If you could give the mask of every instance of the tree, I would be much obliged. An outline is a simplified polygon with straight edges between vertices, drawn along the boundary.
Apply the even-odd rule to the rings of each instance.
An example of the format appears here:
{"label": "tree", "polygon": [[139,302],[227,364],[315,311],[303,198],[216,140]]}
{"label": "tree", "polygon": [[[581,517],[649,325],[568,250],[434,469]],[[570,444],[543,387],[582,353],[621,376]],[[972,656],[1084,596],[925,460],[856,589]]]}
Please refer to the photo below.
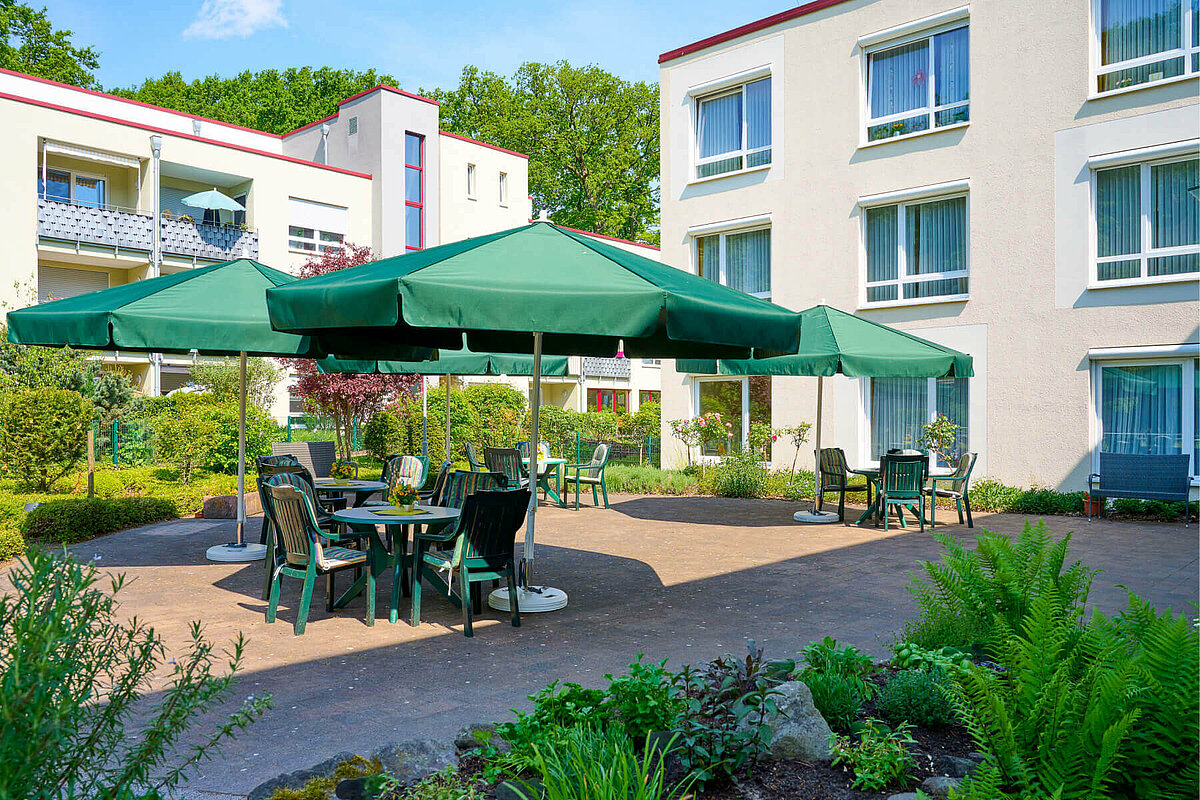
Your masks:
{"label": "tree", "polygon": [[46,347],[12,344],[7,341],[7,326],[0,323],[0,391],[11,390],[52,388],[69,390],[87,394],[91,394],[93,381],[101,366],[84,352],[67,347]]}
{"label": "tree", "polygon": [[576,68],[563,60],[555,64],[524,63],[510,79],[470,66],[464,68],[458,88],[423,92],[442,103],[441,126],[447,130],[529,154],[529,191],[536,209],[548,210],[556,222],[586,231],[658,244],[659,106],[657,85],[626,81],[594,65]]}
{"label": "tree", "polygon": [[294,67],[282,71],[270,69],[257,72],[245,71],[229,78],[213,75],[187,82],[178,71],[167,72],[161,78],[147,79],[140,86],[113,90],[114,94],[184,112],[273,133],[283,134],[336,112],[338,101],[381,84],[397,85],[395,78],[372,69],[361,72],[349,69]]}
{"label": "tree", "polygon": [[127,410],[134,397],[134,386],[132,380],[128,374],[120,370],[107,370],[100,373],[94,384],[91,399],[96,410],[102,418],[111,419]]}
{"label": "tree", "polygon": [[39,11],[15,0],[0,0],[0,67],[86,88],[97,88],[97,83],[93,73],[99,66],[97,51],[90,47],[76,46],[72,40],[73,32],[69,30],[57,30],[52,26],[44,7]]}
{"label": "tree", "polygon": [[91,404],[77,392],[53,388],[40,388],[12,392],[0,397],[0,468],[16,476],[20,483],[42,492],[49,491],[54,483],[72,471],[84,455],[88,431],[92,421],[93,411]]}
{"label": "tree", "polygon": [[[227,358],[220,361],[197,362],[192,369],[192,380],[195,384],[208,390],[218,402],[240,403],[241,388],[239,359]],[[270,410],[274,389],[282,377],[282,371],[267,359],[253,357],[247,359],[247,403],[253,407]]]}
{"label": "tree", "polygon": [[[315,361],[306,359],[280,360],[299,377],[291,390],[304,400],[307,409],[330,417],[334,424],[336,446],[340,457],[349,459],[351,454],[351,431],[355,425],[366,422],[371,416],[402,396],[411,395],[413,387],[419,382],[419,376],[406,375],[320,373]],[[332,272],[372,261],[375,257],[370,247],[346,243],[341,250],[327,250],[320,255],[309,259],[300,269],[300,277],[305,278]]]}

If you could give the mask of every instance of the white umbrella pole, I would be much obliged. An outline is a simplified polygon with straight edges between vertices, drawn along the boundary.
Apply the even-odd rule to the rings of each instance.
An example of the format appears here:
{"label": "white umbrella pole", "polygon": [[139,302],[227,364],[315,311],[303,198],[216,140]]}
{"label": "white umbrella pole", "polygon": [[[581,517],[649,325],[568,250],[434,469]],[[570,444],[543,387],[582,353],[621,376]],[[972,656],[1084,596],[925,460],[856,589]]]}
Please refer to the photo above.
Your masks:
{"label": "white umbrella pole", "polygon": [[451,428],[450,405],[450,396],[452,376],[449,374],[446,375],[446,425],[445,448],[445,459],[447,463],[451,462]]}
{"label": "white umbrella pole", "polygon": [[422,389],[423,414],[422,419],[422,444],[421,451],[423,457],[428,458],[428,431],[427,429],[428,417],[427,378],[428,377],[421,375]]}
{"label": "white umbrella pole", "polygon": [[818,511],[817,504],[820,493],[821,483],[820,462],[823,401],[823,377],[818,375],[816,416],[814,442],[814,501],[812,510],[797,512],[793,515],[795,521],[805,523],[829,523],[838,521],[838,515],[832,512]]}
{"label": "white umbrella pole", "polygon": [[256,561],[265,557],[266,547],[261,544],[245,544],[244,533],[246,516],[245,509],[245,426],[247,403],[247,354],[243,350],[239,355],[240,389],[239,410],[238,469],[236,542],[210,547],[206,554],[209,560],[228,562]]}

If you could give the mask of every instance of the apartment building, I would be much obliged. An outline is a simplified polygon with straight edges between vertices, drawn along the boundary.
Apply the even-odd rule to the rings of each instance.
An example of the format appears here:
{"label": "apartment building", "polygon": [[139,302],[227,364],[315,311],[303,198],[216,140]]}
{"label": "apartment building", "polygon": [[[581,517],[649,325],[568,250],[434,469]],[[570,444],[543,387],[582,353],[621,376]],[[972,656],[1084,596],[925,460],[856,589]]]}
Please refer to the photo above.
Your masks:
{"label": "apartment building", "polygon": [[[0,69],[0,109],[7,157],[0,161],[0,192],[6,212],[0,218],[7,254],[0,266],[0,302],[14,308],[245,256],[294,273],[305,260],[348,241],[367,244],[386,257],[525,224],[531,216],[526,155],[438,130],[439,108],[436,101],[383,85],[341,101],[335,114],[279,136]],[[101,356],[107,365],[127,371],[145,394],[165,393],[187,384],[195,357],[118,353]],[[245,211],[208,211],[183,204],[187,195],[214,188],[242,206]],[[281,420],[301,409],[282,384],[274,411]]]}
{"label": "apartment building", "polygon": [[[976,472],[1011,484],[1080,489],[1102,452],[1191,452],[1193,477],[1200,472],[1200,113],[1200,4],[1195,0],[984,1],[963,5],[943,0],[817,0],[661,55],[660,60],[662,139],[662,260],[794,309],[824,302],[972,354],[976,376],[966,380],[827,380],[823,442],[844,448],[851,464],[873,463],[884,450],[917,442],[922,424],[942,413],[961,425],[960,447],[980,454]],[[663,367],[663,420],[719,409],[748,427],[755,419],[781,426],[815,418],[815,378],[731,379],[680,373]],[[668,443],[664,459],[680,463],[685,451]],[[776,465],[791,463],[792,450],[776,446]]]}

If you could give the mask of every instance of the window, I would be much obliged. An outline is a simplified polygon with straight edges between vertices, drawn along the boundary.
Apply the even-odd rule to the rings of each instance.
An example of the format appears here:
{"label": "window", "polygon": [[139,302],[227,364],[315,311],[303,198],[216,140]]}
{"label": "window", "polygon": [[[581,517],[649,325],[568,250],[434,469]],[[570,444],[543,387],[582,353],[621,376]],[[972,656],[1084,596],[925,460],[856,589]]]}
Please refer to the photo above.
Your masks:
{"label": "window", "polygon": [[358,116],[354,116],[349,119],[348,126],[348,135],[351,136],[356,135],[358,131]]}
{"label": "window", "polygon": [[467,195],[468,199],[476,199],[476,165],[468,163],[467,166]]}
{"label": "window", "polygon": [[72,297],[89,292],[110,288],[109,273],[102,271],[84,270],[44,265],[38,265],[38,303]]}
{"label": "window", "polygon": [[661,392],[657,390],[639,390],[639,406],[648,403],[660,403]]}
{"label": "window", "polygon": [[1104,93],[1200,73],[1200,0],[1093,0],[1093,19],[1096,74],[1094,87],[1097,93]]}
{"label": "window", "polygon": [[965,300],[968,294],[968,220],[967,197],[962,196],[865,208],[863,217],[866,264],[864,304],[902,304],[925,301]]}
{"label": "window", "polygon": [[106,207],[106,179],[100,176],[80,174],[60,169],[46,168],[44,181],[40,169],[38,176],[39,197],[85,206],[98,207]]}
{"label": "window", "polygon": [[1136,282],[1161,282],[1200,272],[1200,203],[1191,193],[1200,182],[1200,157],[1127,165],[1093,171],[1093,204],[1096,234],[1096,259],[1095,280],[1097,284],[1126,284]]}
{"label": "window", "polygon": [[294,225],[289,227],[289,250],[317,253],[341,250],[344,236],[340,233],[324,231]]}
{"label": "window", "polygon": [[1101,362],[1098,367],[1099,451],[1127,454],[1177,454],[1187,452],[1191,455],[1190,474],[1195,478],[1200,472],[1200,358],[1170,361],[1118,363]]}
{"label": "window", "polygon": [[306,253],[322,253],[342,249],[345,233],[348,229],[348,208],[291,197],[289,201],[290,224],[288,229],[290,250]]}
{"label": "window", "polygon": [[626,412],[628,408],[628,400],[629,394],[628,390],[606,389],[589,389],[587,395],[587,409],[591,411],[609,411]]}
{"label": "window", "polygon": [[727,455],[732,450],[740,450],[746,443],[746,435],[751,424],[759,422],[771,425],[771,380],[769,376],[751,376],[739,378],[698,379],[694,380],[695,390],[695,405],[697,416],[717,411],[723,420],[732,426],[727,440],[710,442],[701,446],[701,454],[709,456]]}
{"label": "window", "polygon": [[867,52],[867,116],[866,141],[872,142],[915,134],[969,122],[969,38],[967,25],[950,30],[914,39]]}
{"label": "window", "polygon": [[405,133],[405,236],[406,250],[418,250],[424,247],[424,137],[411,133]]}
{"label": "window", "polygon": [[771,287],[771,237],[769,227],[755,230],[695,236],[696,272],[700,276],[755,296],[769,299]]}
{"label": "window", "polygon": [[[874,461],[891,449],[921,449],[922,426],[943,415],[960,426],[953,454],[954,459],[969,449],[968,403],[969,399],[969,378],[930,379],[920,378],[871,378],[868,402],[870,423],[869,459]],[[949,466],[940,460],[940,466]]]}
{"label": "window", "polygon": [[769,77],[696,99],[696,113],[697,179],[769,165],[771,161],[771,81]]}
{"label": "window", "polygon": [[499,182],[498,186],[499,190],[499,204],[502,206],[508,206],[508,177],[506,172],[499,172]]}

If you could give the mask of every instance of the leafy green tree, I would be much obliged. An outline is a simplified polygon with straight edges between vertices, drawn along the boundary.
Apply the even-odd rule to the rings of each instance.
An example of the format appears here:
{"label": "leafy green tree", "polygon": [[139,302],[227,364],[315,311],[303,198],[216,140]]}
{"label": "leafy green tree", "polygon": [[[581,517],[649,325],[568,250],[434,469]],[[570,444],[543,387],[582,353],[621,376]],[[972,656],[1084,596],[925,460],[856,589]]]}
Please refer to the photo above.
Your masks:
{"label": "leafy green tree", "polygon": [[170,398],[176,402],[151,419],[155,435],[155,448],[158,458],[179,468],[181,483],[189,484],[194,471],[209,462],[212,457],[220,427],[211,413],[211,400],[200,395],[185,395]]}
{"label": "leafy green tree", "polygon": [[529,154],[529,189],[536,209],[549,211],[555,222],[580,229],[654,244],[658,244],[659,112],[658,87],[652,83],[626,81],[594,65],[576,67],[564,61],[553,64],[524,63],[510,79],[472,66],[465,67],[457,89],[422,91],[442,103],[441,122],[443,129]]}
{"label": "leafy green tree", "polygon": [[91,394],[93,381],[101,366],[84,352],[67,347],[43,347],[12,344],[7,341],[7,327],[0,323],[0,391],[48,388],[64,389],[87,394]]}
{"label": "leafy green tree", "polygon": [[97,51],[89,46],[78,46],[72,41],[73,31],[55,29],[47,16],[47,9],[36,10],[28,5],[11,0],[0,0],[0,67],[86,88],[98,88],[94,73],[99,65]]}
{"label": "leafy green tree", "polygon": [[134,396],[134,388],[132,380],[127,373],[119,370],[107,370],[101,372],[94,384],[91,395],[93,404],[100,416],[106,419],[111,419],[119,415],[129,408]]}
{"label": "leafy green tree", "polygon": [[188,113],[278,134],[282,134],[336,112],[338,101],[380,84],[397,85],[396,78],[371,69],[364,71],[326,67],[292,67],[284,70],[267,69],[258,72],[244,71],[231,77],[212,75],[187,82],[178,71],[168,72],[159,78],[146,79],[140,86],[113,90],[114,94]]}
{"label": "leafy green tree", "polygon": [[15,475],[22,484],[40,491],[48,491],[54,483],[72,471],[84,455],[87,435],[93,416],[92,405],[77,392],[51,388],[24,390],[0,395],[0,468]]}
{"label": "leafy green tree", "polygon": [[[240,368],[238,358],[228,358],[220,361],[197,362],[192,369],[192,380],[196,385],[206,388],[216,401],[237,404],[240,400]],[[247,405],[266,410],[271,407],[274,389],[283,376],[283,371],[266,358],[247,358]]]}

